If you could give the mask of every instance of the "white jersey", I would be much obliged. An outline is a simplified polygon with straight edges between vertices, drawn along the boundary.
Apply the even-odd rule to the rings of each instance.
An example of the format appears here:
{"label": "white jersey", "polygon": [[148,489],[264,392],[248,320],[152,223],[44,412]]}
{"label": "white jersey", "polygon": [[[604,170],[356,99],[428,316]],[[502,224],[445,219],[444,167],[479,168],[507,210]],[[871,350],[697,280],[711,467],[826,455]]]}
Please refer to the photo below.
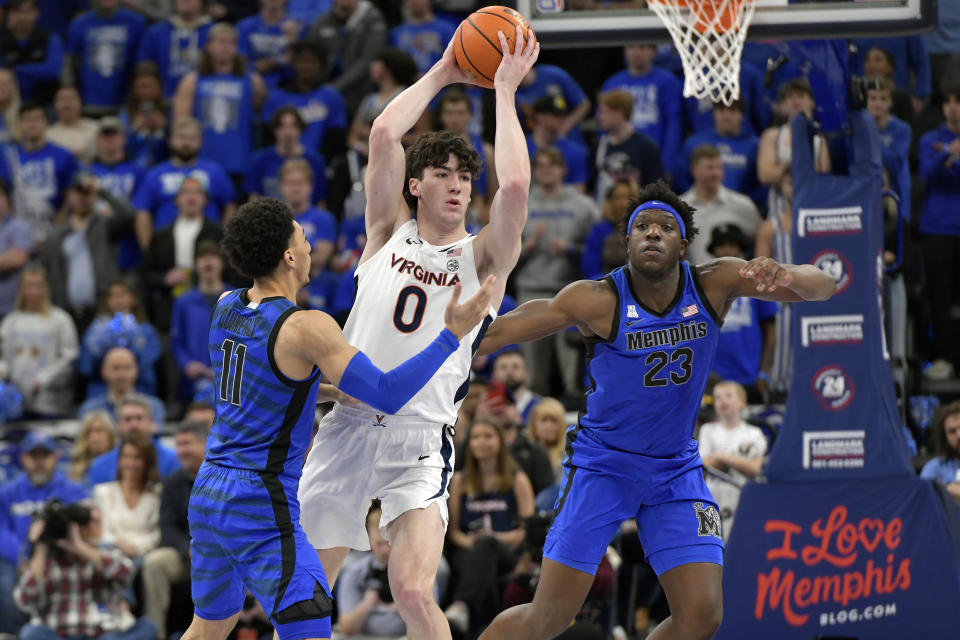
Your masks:
{"label": "white jersey", "polygon": [[[470,235],[454,243],[440,247],[429,244],[419,236],[417,222],[412,220],[400,227],[376,254],[356,269],[357,293],[355,302],[344,328],[344,334],[348,342],[364,352],[376,366],[385,371],[392,369],[418,353],[431,343],[445,326],[444,313],[452,295],[454,285],[459,282],[462,287],[461,300],[470,299],[480,288],[473,243],[476,236]],[[395,415],[423,417],[424,421],[454,425],[457,417],[457,409],[466,394],[472,357],[487,328],[497,314],[491,307],[488,317],[461,340],[459,349],[447,359],[438,371],[411,400]]]}

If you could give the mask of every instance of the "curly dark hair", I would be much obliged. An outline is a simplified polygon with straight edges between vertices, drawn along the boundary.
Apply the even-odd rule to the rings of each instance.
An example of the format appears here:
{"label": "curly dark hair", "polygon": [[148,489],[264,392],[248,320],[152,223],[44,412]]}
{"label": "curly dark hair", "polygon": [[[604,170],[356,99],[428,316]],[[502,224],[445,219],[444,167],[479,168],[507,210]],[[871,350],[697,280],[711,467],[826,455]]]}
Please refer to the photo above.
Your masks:
{"label": "curly dark hair", "polygon": [[672,190],[667,183],[662,180],[648,184],[639,190],[638,197],[630,202],[618,225],[619,230],[625,235],[630,235],[627,226],[632,212],[643,203],[653,200],[658,200],[670,205],[676,210],[684,224],[686,231],[686,238],[689,242],[697,235],[699,230],[694,223],[693,215],[696,209],[679,198]]}
{"label": "curly dark hair", "polygon": [[243,275],[255,279],[271,275],[276,270],[285,250],[289,247],[291,236],[294,232],[294,216],[285,203],[273,198],[262,198],[244,204],[226,224],[221,246],[231,265]]}
{"label": "curly dark hair", "polygon": [[463,137],[448,131],[424,133],[416,141],[406,152],[406,179],[404,184],[403,195],[408,205],[412,211],[416,211],[417,200],[409,191],[409,178],[423,179],[424,170],[428,167],[440,167],[446,164],[451,153],[457,158],[460,166],[468,168],[475,180],[479,175],[482,165],[480,156],[469,141]]}
{"label": "curly dark hair", "polygon": [[941,407],[937,412],[931,437],[934,450],[937,456],[943,457],[948,460],[960,458],[960,452],[950,446],[947,440],[945,426],[947,418],[960,414],[960,401],[955,401]]}

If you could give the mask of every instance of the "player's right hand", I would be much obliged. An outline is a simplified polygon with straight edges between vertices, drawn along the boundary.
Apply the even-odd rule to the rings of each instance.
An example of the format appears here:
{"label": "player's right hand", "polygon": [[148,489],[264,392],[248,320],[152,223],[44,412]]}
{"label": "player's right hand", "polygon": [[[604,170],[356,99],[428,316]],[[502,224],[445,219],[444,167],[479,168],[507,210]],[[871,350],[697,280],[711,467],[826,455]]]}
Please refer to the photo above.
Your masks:
{"label": "player's right hand", "polygon": [[444,318],[446,327],[460,340],[466,335],[489,314],[490,301],[496,281],[496,276],[490,275],[485,280],[480,290],[471,298],[462,304],[458,304],[462,286],[459,283],[455,286],[451,300],[446,309]]}
{"label": "player's right hand", "polygon": [[530,71],[538,57],[540,49],[539,43],[534,36],[525,41],[522,27],[518,25],[516,29],[515,39],[515,49],[511,53],[506,37],[502,31],[497,32],[503,56],[494,78],[494,87],[503,86],[515,90]]}
{"label": "player's right hand", "polygon": [[444,83],[449,84],[458,83],[475,84],[466,73],[462,71],[457,63],[456,57],[454,51],[454,46],[455,38],[451,38],[440,60],[435,63],[434,68],[439,70],[443,75]]}

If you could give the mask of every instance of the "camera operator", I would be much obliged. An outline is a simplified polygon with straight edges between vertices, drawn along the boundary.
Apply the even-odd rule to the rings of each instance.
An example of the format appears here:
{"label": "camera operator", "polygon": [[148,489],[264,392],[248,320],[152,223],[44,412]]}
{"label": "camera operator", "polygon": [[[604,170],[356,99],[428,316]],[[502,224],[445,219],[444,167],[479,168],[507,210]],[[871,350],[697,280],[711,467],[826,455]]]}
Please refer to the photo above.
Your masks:
{"label": "camera operator", "polygon": [[117,548],[98,549],[101,533],[100,515],[97,509],[79,503],[65,505],[55,500],[47,504],[30,527],[28,535],[33,551],[13,595],[17,606],[30,615],[32,621],[20,631],[20,640],[49,640],[89,638],[116,640],[156,640],[156,628],[148,618],[134,619],[123,598],[124,591],[134,577],[134,563]]}
{"label": "camera operator", "polygon": [[[350,637],[356,640],[391,639],[403,638],[406,633],[406,627],[393,600],[387,576],[387,568],[390,552],[390,545],[378,530],[382,511],[376,502],[367,514],[366,525],[371,551],[362,558],[344,569],[337,581],[338,596],[336,601],[339,613],[339,633],[334,633],[334,639]],[[441,560],[434,586],[434,598],[438,603],[449,575],[449,566]]]}
{"label": "camera operator", "polygon": [[28,532],[33,515],[42,508],[47,501],[56,498],[67,504],[82,500],[87,497],[85,488],[69,479],[62,473],[56,471],[57,459],[55,438],[42,432],[35,431],[28,434],[21,443],[19,460],[24,473],[0,486],[0,634],[15,634],[26,621],[13,603],[12,593],[18,579],[18,565],[21,559],[26,557]]}

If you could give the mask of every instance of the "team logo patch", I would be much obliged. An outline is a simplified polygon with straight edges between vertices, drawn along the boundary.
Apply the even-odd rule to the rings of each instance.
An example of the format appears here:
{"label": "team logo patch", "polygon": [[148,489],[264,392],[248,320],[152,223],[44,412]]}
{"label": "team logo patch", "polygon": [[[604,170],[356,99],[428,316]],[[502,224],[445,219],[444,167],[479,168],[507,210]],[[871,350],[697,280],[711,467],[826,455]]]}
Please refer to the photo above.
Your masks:
{"label": "team logo patch", "polygon": [[628,304],[627,311],[627,318],[638,318],[639,316],[635,305]]}
{"label": "team logo patch", "polygon": [[384,414],[375,414],[376,422],[372,426],[384,428],[388,425],[382,422],[386,415]]}
{"label": "team logo patch", "polygon": [[824,250],[815,255],[812,260],[812,264],[823,271],[834,279],[836,283],[836,288],[835,295],[841,293],[846,290],[852,279],[853,272],[850,264],[847,260],[839,251],[833,250]]}
{"label": "team logo patch", "polygon": [[698,521],[698,537],[715,537],[722,540],[721,527],[721,518],[715,506],[709,505],[704,506],[703,502],[694,502],[694,507]]}
{"label": "team logo patch", "polygon": [[692,304],[682,308],[681,311],[682,317],[685,318],[690,317],[699,313],[699,309],[696,304]]}
{"label": "team logo patch", "polygon": [[847,408],[850,404],[854,396],[855,388],[852,378],[841,367],[834,365],[828,365],[817,372],[814,376],[812,382],[812,390],[824,408],[833,411],[837,411]]}
{"label": "team logo patch", "polygon": [[451,259],[446,262],[446,267],[448,271],[454,272],[458,270],[460,266],[460,261],[456,259]]}

